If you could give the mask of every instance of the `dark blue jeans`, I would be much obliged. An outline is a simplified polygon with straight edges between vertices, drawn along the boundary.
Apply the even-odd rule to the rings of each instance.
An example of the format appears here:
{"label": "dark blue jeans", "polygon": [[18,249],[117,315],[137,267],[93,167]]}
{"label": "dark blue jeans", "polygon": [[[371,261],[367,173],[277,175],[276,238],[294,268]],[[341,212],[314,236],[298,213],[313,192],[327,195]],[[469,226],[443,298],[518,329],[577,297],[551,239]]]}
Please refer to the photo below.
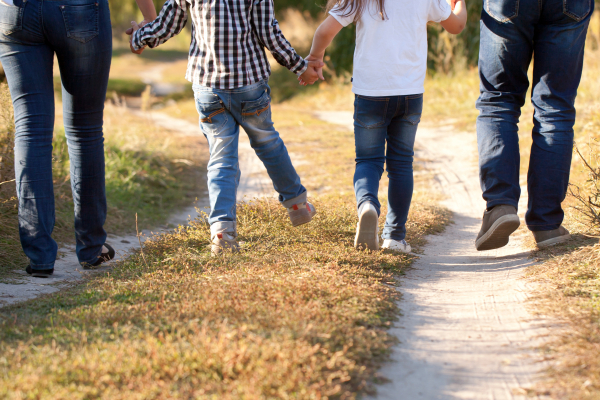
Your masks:
{"label": "dark blue jeans", "polygon": [[105,176],[103,138],[103,112],[112,52],[112,36],[108,0],[14,0],[15,6],[0,5],[0,59],[5,71],[13,102],[15,114],[15,169],[19,209],[19,223],[21,244],[34,269],[52,269],[57,255],[57,245],[51,236],[55,221],[55,210],[52,175],[52,143],[55,113],[53,81],[53,60],[57,57],[63,85],[62,92],[65,131],[69,149],[71,180],[74,204],[77,255],[80,262],[92,263],[96,261],[107,236],[103,228],[106,216]]}
{"label": "dark blue jeans", "polygon": [[532,147],[528,175],[528,208],[525,221],[532,231],[554,230],[560,226],[565,216],[560,204],[565,198],[568,184],[573,144],[573,127],[575,120],[574,103],[581,77],[586,35],[594,4],[594,0],[485,0],[481,21],[481,35],[479,67],[482,94],[476,104],[480,112],[477,124],[481,186],[488,208],[502,204],[517,206],[520,195],[519,177],[520,161],[517,126],[529,84],[527,73],[529,65],[533,59],[532,103],[535,109]]}
{"label": "dark blue jeans", "polygon": [[423,107],[423,94],[416,95],[383,97],[368,97],[356,95],[354,121],[355,130],[356,164],[354,179],[354,185],[358,209],[367,201],[373,203],[379,215],[380,203],[378,199],[379,184],[385,163],[389,178],[388,201],[388,212],[382,237],[386,239],[403,240],[406,235],[406,223],[413,194],[413,163],[415,138]]}

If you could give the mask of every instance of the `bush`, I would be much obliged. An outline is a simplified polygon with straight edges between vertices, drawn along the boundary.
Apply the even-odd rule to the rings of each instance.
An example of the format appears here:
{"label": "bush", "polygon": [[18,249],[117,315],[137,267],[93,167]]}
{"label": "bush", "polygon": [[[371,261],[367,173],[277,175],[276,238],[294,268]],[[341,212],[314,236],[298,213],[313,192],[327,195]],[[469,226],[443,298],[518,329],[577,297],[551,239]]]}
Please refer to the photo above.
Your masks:
{"label": "bush", "polygon": [[587,175],[587,179],[584,184],[579,185],[572,182],[569,186],[569,195],[576,200],[576,205],[572,207],[578,212],[579,216],[592,232],[600,230],[600,154],[597,143],[592,143],[589,146],[590,154],[587,160],[576,145],[575,150],[582,161]]}

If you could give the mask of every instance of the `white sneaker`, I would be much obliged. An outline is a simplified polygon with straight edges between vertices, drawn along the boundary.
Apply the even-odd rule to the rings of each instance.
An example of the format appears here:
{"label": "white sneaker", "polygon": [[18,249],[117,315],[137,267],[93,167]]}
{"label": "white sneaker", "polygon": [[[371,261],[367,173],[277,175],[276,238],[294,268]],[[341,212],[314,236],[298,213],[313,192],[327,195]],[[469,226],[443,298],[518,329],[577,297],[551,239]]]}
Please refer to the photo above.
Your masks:
{"label": "white sneaker", "polygon": [[235,252],[239,252],[240,248],[235,237],[227,233],[223,232],[224,233],[218,233],[213,237],[211,247],[211,252],[213,256],[215,256],[227,251],[234,253]]}
{"label": "white sneaker", "polygon": [[384,249],[388,249],[396,252],[409,253],[412,251],[411,247],[404,239],[400,241],[398,241],[391,239],[385,239],[383,244],[382,247]]}
{"label": "white sneaker", "polygon": [[355,248],[360,249],[379,250],[379,241],[378,232],[379,228],[378,223],[378,215],[375,207],[371,202],[366,202],[361,207],[359,211],[359,221],[357,225],[357,230],[355,240]]}
{"label": "white sneaker", "polygon": [[292,207],[288,208],[288,213],[292,226],[296,227],[307,223],[311,221],[316,212],[315,206],[308,202],[293,205]]}

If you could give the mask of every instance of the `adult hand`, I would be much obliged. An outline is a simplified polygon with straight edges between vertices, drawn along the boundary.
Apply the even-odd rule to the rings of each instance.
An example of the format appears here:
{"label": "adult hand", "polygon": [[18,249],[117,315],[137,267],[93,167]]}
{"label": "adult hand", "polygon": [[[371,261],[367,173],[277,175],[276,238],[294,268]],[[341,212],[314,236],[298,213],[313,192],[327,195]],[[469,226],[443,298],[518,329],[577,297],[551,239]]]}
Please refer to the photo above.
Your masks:
{"label": "adult hand", "polygon": [[130,36],[130,48],[133,54],[142,54],[145,48],[145,47],[141,49],[137,50],[135,50],[132,43],[133,35],[133,34],[143,26],[147,24],[147,21],[143,20],[139,25],[134,21],[131,22],[131,28],[127,29],[125,33]]}
{"label": "adult hand", "polygon": [[456,6],[456,4],[461,0],[450,0],[450,4],[453,12]]}

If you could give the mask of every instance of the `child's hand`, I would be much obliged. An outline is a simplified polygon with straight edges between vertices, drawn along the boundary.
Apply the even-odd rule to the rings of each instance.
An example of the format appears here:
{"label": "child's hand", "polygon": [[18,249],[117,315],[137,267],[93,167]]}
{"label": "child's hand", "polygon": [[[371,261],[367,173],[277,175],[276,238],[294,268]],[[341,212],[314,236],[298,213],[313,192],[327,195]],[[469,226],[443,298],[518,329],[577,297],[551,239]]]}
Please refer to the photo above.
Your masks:
{"label": "child's hand", "polygon": [[450,0],[450,3],[452,11],[454,11],[456,6],[456,4],[461,0]]}
{"label": "child's hand", "polygon": [[131,22],[131,28],[127,29],[125,33],[130,36],[130,48],[133,54],[142,54],[145,48],[143,48],[139,50],[135,50],[132,45],[133,33],[135,32],[148,23],[147,21],[143,20],[139,25],[134,21]]}
{"label": "child's hand", "polygon": [[324,65],[323,61],[310,56],[304,59],[308,61],[308,67],[306,71],[302,75],[298,77],[299,84],[303,86],[315,84],[314,83],[319,79],[325,80],[322,73],[322,68],[325,64]]}

